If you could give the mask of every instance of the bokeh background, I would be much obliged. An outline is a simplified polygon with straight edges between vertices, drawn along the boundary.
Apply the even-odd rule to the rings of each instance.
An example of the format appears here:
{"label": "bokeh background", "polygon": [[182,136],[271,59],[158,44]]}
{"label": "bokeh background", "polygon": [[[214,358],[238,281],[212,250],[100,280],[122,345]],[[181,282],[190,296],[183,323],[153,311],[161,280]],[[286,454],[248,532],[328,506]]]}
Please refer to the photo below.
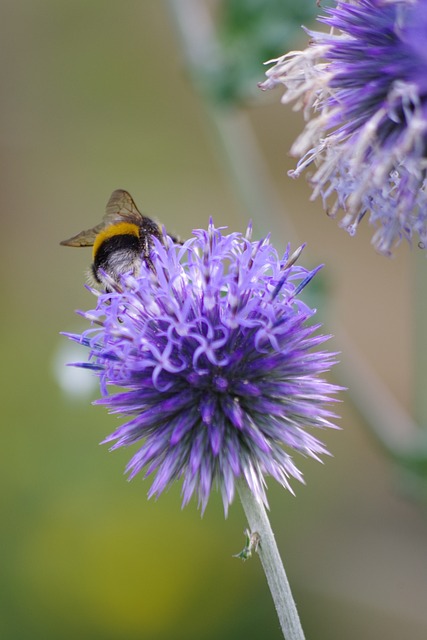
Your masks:
{"label": "bokeh background", "polygon": [[[258,96],[238,108],[266,164],[258,167],[261,193],[266,175],[275,187],[280,216],[261,200],[254,215],[239,193],[210,110],[191,78],[169,4],[164,0],[108,2],[103,1],[5,0],[0,4],[1,134],[1,266],[2,286],[1,341],[2,397],[0,567],[0,637],[9,640],[36,639],[129,640],[276,638],[282,637],[258,559],[243,564],[231,556],[243,547],[246,521],[237,501],[225,521],[219,498],[214,494],[202,519],[194,503],[182,511],[178,486],[156,502],[145,499],[149,484],[137,478],[129,484],[123,474],[129,452],[111,452],[97,444],[116,427],[116,418],[89,404],[99,394],[91,379],[75,379],[63,363],[83,357],[58,332],[85,328],[73,310],[91,308],[94,300],[83,286],[91,251],[61,248],[58,241],[98,222],[113,189],[127,188],[145,213],[160,218],[170,230],[185,237],[213,217],[216,224],[242,231],[252,215],[258,234],[273,229],[275,245],[283,249],[287,241],[307,242],[303,263],[308,266],[324,262],[323,285],[327,293],[321,308],[327,331],[338,331],[331,348],[343,351],[334,380],[343,384],[353,359],[338,336],[343,332],[405,410],[414,411],[414,343],[414,251],[402,244],[393,260],[378,256],[371,247],[368,223],[352,239],[313,202],[306,181],[290,181],[285,172],[294,165],[287,153],[303,118],[280,104],[280,92]],[[296,498],[270,483],[271,518],[308,640],[427,638],[427,526],[424,502],[415,499],[412,484],[385,453],[362,418],[367,408],[346,393],[340,407],[342,431],[324,435],[333,456],[323,465],[301,459],[307,485],[295,486]],[[378,406],[388,402],[378,391]]]}

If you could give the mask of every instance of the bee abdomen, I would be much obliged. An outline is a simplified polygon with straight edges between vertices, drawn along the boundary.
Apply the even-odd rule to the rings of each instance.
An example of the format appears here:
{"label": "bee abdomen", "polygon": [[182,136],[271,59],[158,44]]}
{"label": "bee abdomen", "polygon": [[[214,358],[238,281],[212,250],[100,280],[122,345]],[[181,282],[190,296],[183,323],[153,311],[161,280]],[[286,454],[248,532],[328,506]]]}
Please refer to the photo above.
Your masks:
{"label": "bee abdomen", "polygon": [[114,281],[119,282],[121,276],[127,273],[137,274],[141,263],[141,244],[139,236],[128,234],[122,234],[108,237],[100,244],[94,256],[92,267],[93,276],[99,284],[103,283],[102,271],[109,275]]}

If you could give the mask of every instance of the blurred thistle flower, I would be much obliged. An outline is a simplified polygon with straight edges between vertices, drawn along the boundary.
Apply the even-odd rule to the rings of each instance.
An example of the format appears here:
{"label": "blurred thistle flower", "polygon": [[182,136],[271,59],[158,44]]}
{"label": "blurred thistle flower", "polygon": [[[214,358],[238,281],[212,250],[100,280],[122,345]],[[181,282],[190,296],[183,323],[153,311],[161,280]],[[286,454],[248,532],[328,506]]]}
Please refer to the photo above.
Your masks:
{"label": "blurred thistle flower", "polygon": [[[270,475],[288,490],[290,476],[302,481],[302,475],[285,449],[315,458],[328,453],[324,445],[309,432],[312,428],[335,427],[330,421],[335,417],[327,407],[339,388],[318,376],[334,364],[335,354],[314,349],[329,337],[315,334],[320,325],[308,324],[314,312],[297,297],[320,268],[309,271],[294,264],[303,248],[290,255],[289,247],[282,260],[267,239],[251,243],[249,227],[246,236],[236,233],[224,235],[210,223],[208,231],[199,230],[181,246],[165,236],[163,244],[153,237],[152,267],[143,263],[139,277],[126,276],[119,287],[111,280],[112,292],[100,294],[96,310],[81,314],[97,326],[80,335],[66,334],[72,339],[90,348],[90,361],[79,366],[91,368],[99,375],[103,398],[97,402],[129,419],[103,442],[115,442],[111,449],[138,443],[140,447],[126,466],[131,478],[145,468],[145,476],[157,472],[148,494],[158,496],[175,480],[182,478],[183,506],[197,493],[200,508],[205,509],[213,484],[220,486],[225,512],[233,499],[236,479],[243,476],[254,495],[267,504],[264,475]],[[107,394],[108,385],[122,387],[125,391]]]}
{"label": "blurred thistle flower", "polygon": [[[338,2],[334,8],[324,8],[326,15],[317,19],[332,28],[330,32],[306,31],[312,39],[306,50],[289,53],[278,59],[267,72],[267,80],[259,85],[265,90],[281,84],[287,87],[282,102],[296,101],[295,109],[303,108],[308,124],[291,149],[291,153],[300,158],[296,168],[290,175],[296,177],[314,163],[315,169],[310,178],[313,189],[312,199],[320,195],[330,215],[335,216],[340,208],[345,212],[340,225],[354,235],[361,219],[368,213],[371,222],[376,228],[372,241],[377,250],[388,255],[403,237],[409,241],[415,237],[423,248],[427,245],[427,46],[427,0],[355,0],[351,2]],[[333,193],[336,199],[329,208],[327,202]]]}

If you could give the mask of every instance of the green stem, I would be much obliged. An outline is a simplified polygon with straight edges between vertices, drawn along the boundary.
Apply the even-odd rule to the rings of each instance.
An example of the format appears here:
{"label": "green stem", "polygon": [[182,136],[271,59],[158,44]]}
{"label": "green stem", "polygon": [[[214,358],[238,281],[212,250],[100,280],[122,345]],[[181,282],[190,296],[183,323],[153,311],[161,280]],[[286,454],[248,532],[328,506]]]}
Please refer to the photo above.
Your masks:
{"label": "green stem", "polygon": [[238,479],[236,483],[237,489],[252,533],[257,532],[260,537],[258,552],[273,599],[283,634],[286,640],[304,640],[304,635],[296,607],[275,539],[264,505],[255,496],[244,479]]}

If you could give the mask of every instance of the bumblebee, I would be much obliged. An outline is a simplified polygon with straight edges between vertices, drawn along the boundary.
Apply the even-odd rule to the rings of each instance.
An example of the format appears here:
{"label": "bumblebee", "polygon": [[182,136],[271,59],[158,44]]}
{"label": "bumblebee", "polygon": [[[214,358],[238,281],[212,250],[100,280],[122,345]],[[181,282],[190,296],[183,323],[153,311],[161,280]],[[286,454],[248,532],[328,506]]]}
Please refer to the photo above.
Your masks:
{"label": "bumblebee", "polygon": [[120,288],[120,276],[130,273],[137,276],[143,261],[153,268],[149,253],[153,243],[153,236],[163,242],[163,236],[161,228],[155,221],[141,214],[130,195],[127,191],[119,189],[113,192],[106,206],[106,212],[101,222],[97,226],[83,231],[68,239],[59,243],[64,246],[79,247],[92,246],[92,263],[89,275],[92,284],[99,289],[109,291],[112,287],[106,276],[110,277]]}

